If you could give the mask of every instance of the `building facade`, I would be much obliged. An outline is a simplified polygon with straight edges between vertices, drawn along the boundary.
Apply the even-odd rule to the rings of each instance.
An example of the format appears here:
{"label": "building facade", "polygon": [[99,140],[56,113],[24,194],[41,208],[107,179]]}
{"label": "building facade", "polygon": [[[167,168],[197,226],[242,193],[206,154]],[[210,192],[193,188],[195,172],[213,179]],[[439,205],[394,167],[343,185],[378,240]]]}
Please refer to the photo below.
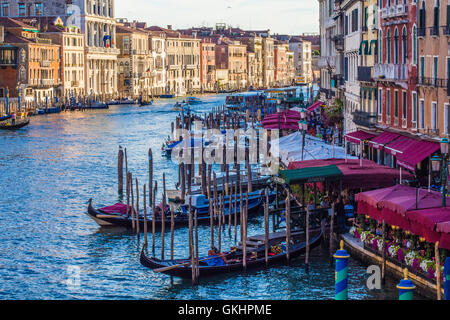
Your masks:
{"label": "building facade", "polygon": [[38,29],[20,21],[9,18],[0,18],[0,23],[4,28],[4,38],[2,43],[0,43],[0,63],[2,67],[0,70],[0,96],[6,97],[7,90],[10,97],[21,97],[22,101],[51,102],[56,96],[57,90],[61,83],[60,74],[60,46],[52,43],[52,39],[40,38]]}
{"label": "building facade", "polygon": [[416,88],[417,80],[417,55],[416,24],[417,5],[412,0],[405,3],[397,4],[392,1],[387,0],[383,0],[380,14],[379,49],[379,61],[374,66],[373,76],[378,83],[378,125],[382,127],[387,127],[403,131],[411,131],[416,132],[417,126],[417,114],[416,110],[417,94]]}
{"label": "building facade", "polygon": [[207,92],[211,92],[216,90],[216,59],[215,55],[216,45],[212,42],[205,39],[201,43],[201,56],[200,54],[201,60],[201,87],[202,91]]}
{"label": "building facade", "polygon": [[412,130],[433,137],[448,137],[450,133],[450,87],[449,83],[450,75],[450,2],[435,0],[437,1],[418,1],[418,19],[417,28],[413,27],[413,39],[418,42],[418,53],[413,52],[413,56],[419,59],[414,61],[418,67],[418,73],[417,92],[413,92],[414,98],[418,96],[418,102],[413,102]]}
{"label": "building facade", "polygon": [[149,49],[149,36],[148,32],[139,29],[135,27],[129,27],[122,25],[117,25],[117,46],[120,50],[120,54],[118,57],[118,91],[120,97],[128,97],[135,100],[142,97],[145,101],[152,95],[153,79],[153,59]]}

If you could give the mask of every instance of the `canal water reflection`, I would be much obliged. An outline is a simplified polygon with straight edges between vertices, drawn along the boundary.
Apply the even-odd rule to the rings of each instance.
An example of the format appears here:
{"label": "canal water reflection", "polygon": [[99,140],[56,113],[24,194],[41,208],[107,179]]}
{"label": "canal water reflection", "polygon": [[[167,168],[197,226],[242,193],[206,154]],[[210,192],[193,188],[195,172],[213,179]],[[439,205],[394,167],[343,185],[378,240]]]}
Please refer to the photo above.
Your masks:
{"label": "canal water reflection", "polygon": [[[0,227],[0,299],[334,299],[334,270],[325,254],[322,258],[320,247],[312,252],[309,274],[305,274],[303,259],[294,260],[289,267],[283,266],[208,279],[201,279],[198,287],[193,288],[190,282],[155,273],[139,264],[139,253],[143,240],[124,230],[103,230],[85,215],[88,200],[92,197],[96,206],[108,205],[118,201],[116,176],[117,154],[119,144],[127,148],[129,168],[142,184],[147,182],[147,150],[152,147],[155,158],[155,176],[161,186],[163,172],[167,173],[167,186],[172,189],[177,179],[177,165],[161,157],[161,145],[170,132],[170,122],[174,121],[177,113],[172,111],[173,101],[157,101],[154,106],[140,108],[133,106],[112,106],[109,110],[65,113],[33,117],[30,126],[16,132],[0,132]],[[357,261],[349,260],[349,298],[354,299],[396,299],[395,283],[389,280],[384,291],[369,292],[365,286],[366,279],[365,268]],[[175,258],[187,257],[188,236],[185,228],[175,230]],[[201,97],[208,103],[194,107],[200,113],[225,102],[224,94]],[[209,242],[209,226],[199,226],[200,253],[206,253]],[[262,216],[249,220],[249,235],[263,232]],[[226,234],[224,238],[224,249],[235,244]],[[166,234],[166,257],[168,253],[169,238]],[[157,253],[161,237],[157,233]]]}

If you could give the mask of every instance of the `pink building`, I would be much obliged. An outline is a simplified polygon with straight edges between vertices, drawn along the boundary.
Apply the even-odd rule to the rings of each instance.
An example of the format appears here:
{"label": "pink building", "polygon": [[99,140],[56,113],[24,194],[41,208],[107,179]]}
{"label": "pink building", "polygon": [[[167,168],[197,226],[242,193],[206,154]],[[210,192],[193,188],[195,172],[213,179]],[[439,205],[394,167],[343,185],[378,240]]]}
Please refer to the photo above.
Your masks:
{"label": "pink building", "polygon": [[201,70],[200,74],[201,78],[201,87],[202,91],[210,92],[216,90],[216,56],[215,51],[216,47],[215,43],[212,42],[204,38],[201,43],[200,54],[200,66]]}

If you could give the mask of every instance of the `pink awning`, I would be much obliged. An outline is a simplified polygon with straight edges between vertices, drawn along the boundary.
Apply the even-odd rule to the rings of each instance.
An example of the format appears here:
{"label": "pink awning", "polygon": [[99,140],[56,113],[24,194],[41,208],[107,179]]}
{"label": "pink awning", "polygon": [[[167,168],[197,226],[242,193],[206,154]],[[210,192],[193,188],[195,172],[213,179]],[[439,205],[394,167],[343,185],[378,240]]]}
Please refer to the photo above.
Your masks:
{"label": "pink awning", "polygon": [[386,131],[385,131],[378,136],[374,138],[369,142],[369,146],[375,149],[380,150],[388,143],[389,143],[401,136],[399,134]]}
{"label": "pink awning", "polygon": [[280,123],[280,125],[276,124],[265,125],[264,128],[264,129],[269,130],[274,130],[278,129],[283,130],[299,130],[299,126],[296,122],[296,124],[290,123]]}
{"label": "pink awning", "polygon": [[384,149],[385,153],[390,154],[394,156],[397,156],[402,153],[417,141],[417,140],[412,139],[404,136],[400,136],[400,137],[396,139],[390,143],[384,146]]}
{"label": "pink awning", "polygon": [[440,149],[440,144],[432,142],[424,141],[415,141],[402,153],[397,156],[397,164],[411,171],[415,171],[416,165]]}
{"label": "pink awning", "polygon": [[446,233],[450,234],[450,221],[446,221],[448,222],[442,222],[437,224],[436,230],[439,232]]}
{"label": "pink awning", "polygon": [[348,142],[351,142],[356,144],[360,144],[361,141],[368,140],[373,138],[376,137],[375,135],[361,130],[359,130],[354,132],[346,134],[344,137]]}
{"label": "pink awning", "polygon": [[318,101],[314,103],[306,109],[306,110],[311,112],[318,108],[319,107],[324,104],[322,101]]}

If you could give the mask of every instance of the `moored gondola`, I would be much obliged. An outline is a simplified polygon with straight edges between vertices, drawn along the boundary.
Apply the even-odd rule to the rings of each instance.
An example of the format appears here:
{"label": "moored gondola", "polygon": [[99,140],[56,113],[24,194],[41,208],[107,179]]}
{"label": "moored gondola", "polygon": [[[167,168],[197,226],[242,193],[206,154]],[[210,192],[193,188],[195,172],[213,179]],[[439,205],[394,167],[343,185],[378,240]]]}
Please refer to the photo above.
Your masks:
{"label": "moored gondola", "polygon": [[[92,205],[92,199],[90,199],[88,204],[87,215],[97,223],[100,227],[119,227],[132,228],[132,220],[131,215],[127,215],[127,204],[118,203],[112,206],[96,209]],[[174,221],[175,227],[186,226],[189,224],[188,213],[177,211],[174,214]],[[248,209],[249,216],[258,213],[262,205],[262,197],[249,200]],[[209,211],[201,211],[203,212],[198,214],[198,224],[205,224],[210,223],[210,218]],[[164,223],[166,227],[170,227],[171,221],[170,211],[166,207]],[[162,224],[162,219],[160,214],[157,214],[155,220],[155,224],[159,229]],[[152,227],[152,213],[150,208],[147,217],[147,226]],[[229,205],[225,202],[224,214],[225,218],[230,214]],[[141,213],[139,217],[140,230],[143,230],[144,222],[144,218]],[[239,199],[236,208],[236,212],[239,217],[240,211]],[[235,215],[234,206],[232,206],[231,215]],[[196,208],[192,206],[192,210],[196,210]]]}
{"label": "moored gondola", "polygon": [[[199,277],[217,276],[219,274],[223,274],[243,271],[243,252],[235,248],[229,252],[220,254],[226,258],[227,264],[219,255],[213,256],[199,257]],[[147,256],[145,252],[145,244],[141,251],[140,260],[141,264],[146,267],[152,269],[156,272],[160,272],[172,276],[188,279],[192,278],[192,269],[190,259],[161,260],[157,258]],[[246,261],[246,268],[251,269],[266,266],[265,258],[264,247],[254,252],[249,252]],[[286,252],[280,241],[278,246],[271,247],[278,249],[268,255],[268,263],[272,266],[278,263],[286,262]],[[297,241],[290,244],[290,259],[296,258],[306,251],[306,242],[302,241]],[[322,237],[322,231],[317,231],[310,236],[309,247],[312,249],[320,244]]]}

